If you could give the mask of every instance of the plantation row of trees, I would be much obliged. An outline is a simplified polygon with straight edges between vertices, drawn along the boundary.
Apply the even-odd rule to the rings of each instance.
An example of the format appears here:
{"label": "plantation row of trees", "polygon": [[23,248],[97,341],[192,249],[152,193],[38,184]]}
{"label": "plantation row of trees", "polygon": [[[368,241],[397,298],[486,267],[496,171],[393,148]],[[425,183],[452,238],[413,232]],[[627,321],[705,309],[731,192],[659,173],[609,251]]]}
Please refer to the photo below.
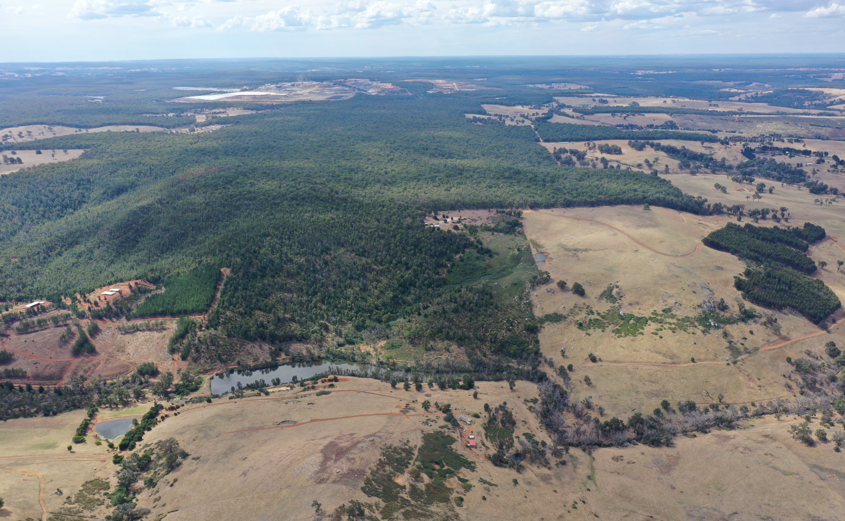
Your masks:
{"label": "plantation row of trees", "polygon": [[757,158],[739,163],[736,168],[738,175],[750,178],[753,177],[761,177],[784,183],[793,184],[798,184],[806,182],[808,178],[808,174],[804,170],[792,166],[786,163],[780,163],[770,158]]}
{"label": "plantation row of trees", "polygon": [[539,120],[536,124],[536,130],[543,141],[558,142],[608,140],[613,139],[636,140],[656,140],[671,139],[704,142],[718,142],[719,138],[711,134],[664,130],[643,130],[639,131],[623,130],[614,127],[595,125],[583,125],[564,123],[553,123]]}
{"label": "plantation row of trees", "polygon": [[725,251],[744,259],[766,265],[775,265],[788,267],[809,274],[813,273],[816,269],[815,263],[808,257],[802,253],[806,248],[800,251],[785,243],[777,232],[756,231],[754,226],[747,224],[743,227],[733,223],[729,223],[723,228],[710,233],[702,242],[707,246],[721,251]]}
{"label": "plantation row of trees", "polygon": [[[47,388],[41,387],[35,388],[31,385],[15,385],[10,381],[0,382],[0,420],[23,417],[52,416],[63,412],[80,409],[87,409],[93,406],[126,406],[135,401],[145,400],[146,395],[145,388],[149,386],[148,378],[136,373],[129,376],[111,381],[106,381],[98,379],[90,381],[80,377],[73,377],[68,385]],[[14,368],[9,371],[19,370]]]}
{"label": "plantation row of trees", "polygon": [[758,305],[780,310],[788,308],[794,309],[815,323],[821,323],[842,305],[833,291],[820,280],[814,279],[794,270],[765,267],[761,269],[746,269],[744,277],[735,277],[735,287],[742,292],[743,298]]}
{"label": "plantation row of trees", "polygon": [[735,286],[746,300],[762,306],[780,310],[787,308],[794,309],[815,323],[821,323],[842,305],[838,298],[823,282],[807,276],[816,270],[815,262],[805,255],[810,243],[818,242],[825,237],[825,231],[822,227],[806,222],[804,227],[783,229],[758,227],[747,224],[743,227],[730,222],[725,228],[713,232],[703,240],[704,244],[715,249],[728,252],[748,261],[759,264],[759,268],[747,268],[743,277],[735,277]]}
{"label": "plantation row of trees", "polygon": [[163,316],[176,316],[195,313],[203,313],[207,312],[212,303],[216,288],[221,276],[220,269],[213,265],[207,265],[195,269],[185,274],[175,275],[163,281],[164,292],[151,294],[130,314],[130,318],[156,317]]}
{"label": "plantation row of trees", "polygon": [[705,168],[716,170],[728,171],[733,170],[733,166],[727,163],[725,158],[717,159],[708,154],[690,150],[685,147],[678,147],[671,145],[667,145],[652,141],[629,141],[629,146],[639,151],[643,151],[646,147],[650,147],[657,151],[666,153],[671,158],[679,161],[682,168],[690,168],[694,162]]}
{"label": "plantation row of trees", "polygon": [[689,114],[718,116],[743,115],[756,114],[752,112],[734,111],[721,111],[702,109],[697,109],[678,107],[667,103],[665,106],[603,106],[581,107],[573,107],[572,111],[577,113],[586,115],[616,113],[629,115],[644,114]]}

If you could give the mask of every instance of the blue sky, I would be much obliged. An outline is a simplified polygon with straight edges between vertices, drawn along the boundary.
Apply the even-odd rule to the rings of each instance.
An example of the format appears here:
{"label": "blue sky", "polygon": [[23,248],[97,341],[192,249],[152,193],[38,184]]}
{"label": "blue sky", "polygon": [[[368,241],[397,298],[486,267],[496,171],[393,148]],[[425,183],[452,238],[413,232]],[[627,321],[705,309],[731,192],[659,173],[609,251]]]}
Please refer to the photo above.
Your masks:
{"label": "blue sky", "polygon": [[0,0],[5,44],[0,51],[0,62],[191,58],[520,55],[845,52],[845,0],[526,0],[522,1],[458,0],[358,0],[338,2],[303,0],[194,0]]}

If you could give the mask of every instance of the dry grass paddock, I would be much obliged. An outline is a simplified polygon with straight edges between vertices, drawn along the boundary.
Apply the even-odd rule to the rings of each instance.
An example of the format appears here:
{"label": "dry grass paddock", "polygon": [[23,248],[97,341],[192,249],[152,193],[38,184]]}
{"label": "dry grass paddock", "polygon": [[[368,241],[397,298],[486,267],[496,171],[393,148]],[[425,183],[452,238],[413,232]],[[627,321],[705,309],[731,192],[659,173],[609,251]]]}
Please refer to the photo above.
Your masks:
{"label": "dry grass paddock", "polygon": [[[649,412],[665,398],[673,402],[690,399],[707,403],[723,393],[726,402],[738,404],[775,398],[789,394],[780,376],[786,370],[785,351],[811,348],[820,353],[825,340],[845,341],[843,326],[833,327],[831,335],[812,337],[766,355],[761,349],[781,339],[776,332],[759,324],[739,324],[725,327],[742,352],[747,352],[736,365],[726,362],[728,344],[718,329],[705,334],[699,327],[673,331],[652,321],[639,336],[619,336],[611,330],[581,330],[577,325],[590,319],[586,306],[601,314],[617,305],[622,312],[644,317],[669,309],[677,318],[698,316],[704,302],[724,299],[736,314],[741,298],[732,281],[746,266],[732,255],[701,246],[700,239],[729,222],[728,216],[698,216],[665,209],[623,206],[582,209],[560,209],[525,212],[524,228],[536,253],[546,254],[545,269],[555,281],[579,282],[587,289],[585,298],[560,290],[553,284],[535,289],[531,294],[537,317],[559,312],[567,317],[562,322],[545,324],[540,336],[542,351],[557,364],[573,364],[578,394],[591,397],[612,414],[627,415],[634,411]],[[777,319],[783,337],[798,338],[821,330],[800,316],[762,309],[758,310]],[[831,261],[821,276],[841,298],[845,298],[845,275],[831,272]],[[810,249],[814,259],[831,255],[831,245],[823,243]],[[805,212],[793,201],[788,204],[795,223],[804,223]],[[615,305],[599,297],[611,285],[618,300]],[[699,181],[700,176],[669,176]],[[591,353],[601,360],[596,364],[588,360]],[[593,385],[585,385],[583,376],[589,376]],[[827,221],[808,219],[827,227]],[[842,224],[829,228],[833,235]],[[566,348],[566,358],[561,357],[561,348]],[[723,197],[739,197],[730,192]]]}
{"label": "dry grass paddock", "polygon": [[21,170],[27,168],[47,164],[57,163],[69,161],[79,158],[86,150],[80,149],[73,149],[59,150],[45,149],[39,154],[34,150],[17,150],[13,156],[10,151],[2,153],[10,158],[21,158],[22,164],[12,164],[0,163],[0,176]]}
{"label": "dry grass paddock", "polygon": [[[469,414],[506,401],[515,414],[517,437],[529,433],[543,441],[549,441],[528,408],[537,391],[533,384],[518,381],[513,393],[505,383],[478,382],[478,400],[468,391],[403,391],[377,381],[344,377],[328,396],[298,389],[273,392],[269,397],[217,400],[210,404],[188,405],[146,434],[142,446],[174,436],[192,456],[151,490],[139,490],[138,506],[152,509],[150,519],[231,520],[273,518],[312,520],[314,499],[328,511],[351,500],[373,502],[360,491],[365,478],[386,444],[419,443],[423,434],[444,425],[435,411],[426,414],[419,404],[424,399],[450,404],[458,412]],[[453,507],[460,519],[479,520],[525,519],[721,519],[726,518],[839,519],[844,505],[845,465],[828,443],[810,449],[793,440],[787,431],[796,419],[760,418],[738,430],[677,438],[672,448],[631,447],[598,449],[589,454],[573,448],[563,464],[546,468],[530,465],[522,472],[495,467],[484,458],[468,454],[458,443],[454,446],[477,464],[475,472],[461,471],[473,489],[456,493],[465,497],[464,507]],[[68,457],[65,441],[85,415],[80,411],[47,418],[13,420],[0,425],[4,454],[0,462],[0,482],[11,518],[47,517],[40,505],[42,500],[51,513],[88,480],[101,477],[114,485],[116,468],[105,445],[82,444]],[[138,413],[136,408],[108,413],[116,417]],[[446,485],[460,490],[460,482],[450,477]],[[476,428],[483,451],[485,443],[483,429]],[[279,427],[281,421],[295,421],[293,426]],[[397,482],[408,483],[408,476],[398,476]],[[93,512],[101,518],[106,509]]]}

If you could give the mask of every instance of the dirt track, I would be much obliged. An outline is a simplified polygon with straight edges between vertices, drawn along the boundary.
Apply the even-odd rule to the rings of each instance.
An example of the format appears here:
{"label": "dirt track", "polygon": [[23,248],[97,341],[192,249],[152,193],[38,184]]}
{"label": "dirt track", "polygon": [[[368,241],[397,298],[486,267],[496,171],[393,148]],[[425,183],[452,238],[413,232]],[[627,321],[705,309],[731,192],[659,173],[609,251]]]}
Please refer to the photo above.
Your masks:
{"label": "dirt track", "polygon": [[557,214],[553,213],[534,210],[525,210],[526,213],[535,213],[557,217],[598,224],[609,228],[622,234],[641,246],[653,252],[663,256],[678,258],[689,257],[698,254],[704,244],[699,242],[692,253],[677,255],[660,252],[647,245],[620,229],[606,223],[590,219],[580,218]]}
{"label": "dirt track", "polygon": [[[793,339],[782,340],[778,340],[762,346],[761,350],[773,350],[804,339],[810,338],[829,333],[825,330],[820,330],[820,331],[809,333]],[[845,322],[845,318],[841,318],[829,327],[832,328]]]}
{"label": "dirt track", "polygon": [[[222,434],[233,434],[285,428],[292,428],[307,424],[356,418],[366,417],[389,416],[405,418],[407,419],[416,416],[426,416],[430,413],[424,413],[410,414],[406,415],[397,413],[372,413],[331,418],[313,419],[298,423],[289,425],[278,425],[274,426],[240,430],[236,431],[229,431]],[[435,415],[439,413],[431,413]]]}
{"label": "dirt track", "polygon": [[[42,510],[42,521],[48,521],[49,511],[46,501],[45,479],[43,475],[26,469],[18,469],[0,466],[0,470],[8,472],[15,472],[37,477],[39,481],[39,503]],[[0,460],[39,458],[85,459],[95,459],[104,463],[109,460],[101,456],[91,455],[56,454],[54,455],[38,455],[16,456],[1,456]]]}
{"label": "dirt track", "polygon": [[24,469],[14,469],[6,467],[0,467],[0,469],[10,472],[16,472],[37,477],[39,481],[39,503],[42,510],[42,521],[47,521],[49,512],[46,502],[45,481],[43,475]]}

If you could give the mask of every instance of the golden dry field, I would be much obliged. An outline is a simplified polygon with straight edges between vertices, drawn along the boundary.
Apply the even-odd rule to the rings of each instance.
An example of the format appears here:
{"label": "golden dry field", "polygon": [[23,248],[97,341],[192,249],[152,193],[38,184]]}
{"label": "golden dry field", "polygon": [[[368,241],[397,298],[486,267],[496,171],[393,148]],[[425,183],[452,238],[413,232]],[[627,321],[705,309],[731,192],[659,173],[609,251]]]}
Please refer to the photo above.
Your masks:
{"label": "golden dry field", "polygon": [[[483,413],[483,404],[507,403],[516,420],[515,435],[550,442],[529,410],[537,387],[520,381],[512,392],[505,383],[480,382],[476,400],[469,391],[402,391],[379,381],[344,378],[323,397],[302,389],[272,391],[269,396],[187,405],[145,434],[141,449],[174,436],[189,455],[179,467],[162,478],[154,488],[139,487],[136,496],[139,507],[152,510],[147,518],[172,520],[313,519],[315,499],[328,512],[351,501],[374,502],[360,490],[385,446],[407,443],[417,447],[425,433],[444,432],[459,440],[464,433],[445,425],[436,411],[425,413],[420,404],[423,399],[449,403],[457,413]],[[597,449],[590,454],[574,449],[550,467],[528,464],[522,472],[493,466],[485,457],[491,450],[484,431],[472,425],[481,447],[471,453],[457,443],[452,448],[475,464],[475,470],[464,469],[445,483],[464,498],[462,507],[453,502],[441,506],[443,514],[466,520],[544,519],[774,519],[839,519],[845,500],[845,468],[841,457],[826,443],[809,449],[792,439],[788,431],[795,418],[766,418],[743,422],[741,429],[678,438],[672,448],[629,447]],[[48,418],[11,420],[0,426],[0,440],[3,444],[0,478],[10,519],[47,519],[52,513],[86,505],[85,517],[103,518],[108,506],[95,504],[102,494],[90,494],[85,502],[67,503],[69,497],[80,499],[79,490],[105,482],[114,489],[118,467],[110,462],[114,451],[94,443],[94,434],[68,454],[65,445],[85,413],[81,411]],[[100,413],[102,419],[139,414],[144,407]],[[407,487],[414,478],[407,473],[395,476],[395,483]]]}
{"label": "golden dry field", "polygon": [[47,164],[57,163],[74,160],[78,158],[86,151],[81,149],[50,150],[44,149],[40,155],[34,150],[17,150],[13,156],[11,153],[4,153],[3,155],[13,159],[18,158],[23,161],[19,164],[14,164],[0,163],[0,176],[27,168]]}
{"label": "golden dry field", "polygon": [[[557,364],[573,365],[581,396],[590,396],[612,414],[626,416],[634,412],[649,412],[665,398],[672,403],[683,400],[711,403],[723,394],[725,403],[743,404],[792,396],[780,375],[789,369],[784,357],[809,349],[822,354],[825,341],[845,342],[845,327],[838,325],[826,334],[801,316],[758,308],[758,313],[777,319],[780,331],[756,323],[728,325],[723,330],[694,327],[689,322],[703,310],[702,305],[723,299],[735,313],[742,300],[732,281],[746,266],[734,256],[702,246],[701,239],[730,220],[727,216],[696,216],[662,208],[622,207],[527,211],[524,217],[525,230],[535,252],[547,256],[541,269],[548,271],[553,281],[579,282],[586,288],[585,298],[551,285],[538,287],[532,294],[536,316],[558,313],[567,317],[559,323],[547,323],[540,335],[542,352]],[[810,220],[826,227],[834,237],[845,231],[835,209],[815,207],[803,200],[809,193],[782,191],[782,199],[774,203],[764,196],[761,205],[789,207],[794,224]],[[814,260],[831,258],[821,277],[841,298],[845,298],[845,274],[837,273],[834,259],[845,256],[838,243],[828,240],[810,249]],[[609,315],[591,327],[588,322],[608,313],[622,313],[648,318],[648,326],[616,329]],[[690,179],[730,202],[740,197],[730,190],[727,195],[712,189],[714,176],[671,175],[670,179]],[[739,352],[729,352],[727,339],[736,341]],[[771,346],[815,334],[769,351]],[[585,385],[583,376],[589,376],[593,385]],[[686,186],[682,189],[697,196],[697,192]],[[598,359],[594,364],[588,359],[591,353]],[[736,365],[728,361],[738,357]]]}

